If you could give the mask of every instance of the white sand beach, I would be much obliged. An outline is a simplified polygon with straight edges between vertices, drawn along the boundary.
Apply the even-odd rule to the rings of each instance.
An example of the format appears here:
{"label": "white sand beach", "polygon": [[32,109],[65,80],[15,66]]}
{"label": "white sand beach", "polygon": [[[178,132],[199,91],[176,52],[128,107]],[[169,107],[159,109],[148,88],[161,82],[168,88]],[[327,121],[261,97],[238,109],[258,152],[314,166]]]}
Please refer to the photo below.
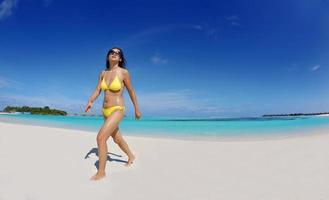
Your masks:
{"label": "white sand beach", "polygon": [[193,200],[217,199],[234,200],[298,200],[329,199],[329,134],[324,130],[307,135],[277,139],[232,140],[214,141],[199,141],[125,136],[127,141],[137,158],[132,167],[128,168],[123,165],[127,159],[124,153],[114,144],[112,140],[108,142],[110,159],[106,167],[107,177],[98,182],[88,180],[96,171],[95,163],[98,159],[95,153],[96,147],[96,133],[64,129],[12,124],[0,122],[0,200],[60,200],[71,199],[84,200],[97,199],[143,200],[147,199],[168,200],[184,199]]}

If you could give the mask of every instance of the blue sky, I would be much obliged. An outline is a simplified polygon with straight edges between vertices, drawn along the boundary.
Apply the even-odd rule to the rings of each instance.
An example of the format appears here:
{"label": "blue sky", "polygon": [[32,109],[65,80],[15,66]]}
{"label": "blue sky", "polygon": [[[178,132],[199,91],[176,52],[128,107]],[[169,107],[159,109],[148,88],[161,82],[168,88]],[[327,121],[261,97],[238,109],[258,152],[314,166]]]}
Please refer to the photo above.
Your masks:
{"label": "blue sky", "polygon": [[[0,110],[7,105],[47,106],[65,110],[71,113],[82,113],[86,103],[96,86],[100,71],[105,68],[105,57],[108,49],[117,46],[123,48],[141,112],[145,116],[198,117],[227,117],[256,116],[273,113],[316,112],[329,111],[329,1],[323,0],[263,1],[259,0],[247,1],[242,0],[224,1],[207,0],[193,1],[178,0],[154,1],[123,1],[101,0],[90,1],[30,0],[0,0]],[[101,115],[102,93],[95,103],[90,113]],[[128,117],[133,115],[133,107],[127,91],[124,94]]]}

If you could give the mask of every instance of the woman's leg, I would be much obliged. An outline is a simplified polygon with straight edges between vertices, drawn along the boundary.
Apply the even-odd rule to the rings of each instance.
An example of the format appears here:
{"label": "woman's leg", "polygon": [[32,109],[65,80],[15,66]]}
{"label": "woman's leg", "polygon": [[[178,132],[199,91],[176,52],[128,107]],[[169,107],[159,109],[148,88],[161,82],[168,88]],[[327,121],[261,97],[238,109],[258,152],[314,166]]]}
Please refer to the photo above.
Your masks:
{"label": "woman's leg", "polygon": [[107,144],[107,140],[118,126],[124,115],[123,111],[118,109],[113,112],[109,117],[107,117],[97,136],[98,151],[99,161],[99,166],[98,171],[95,175],[91,177],[91,180],[97,180],[102,178],[105,177],[105,169],[107,158],[107,151],[108,153]]}
{"label": "woman's leg", "polygon": [[128,161],[126,165],[125,163],[125,166],[130,166],[133,162],[135,160],[135,156],[134,155],[129,148],[128,144],[126,142],[123,138],[119,130],[119,128],[118,127],[117,131],[116,131],[111,135],[115,143],[119,145],[118,146],[122,149],[121,150],[125,152],[128,157]]}

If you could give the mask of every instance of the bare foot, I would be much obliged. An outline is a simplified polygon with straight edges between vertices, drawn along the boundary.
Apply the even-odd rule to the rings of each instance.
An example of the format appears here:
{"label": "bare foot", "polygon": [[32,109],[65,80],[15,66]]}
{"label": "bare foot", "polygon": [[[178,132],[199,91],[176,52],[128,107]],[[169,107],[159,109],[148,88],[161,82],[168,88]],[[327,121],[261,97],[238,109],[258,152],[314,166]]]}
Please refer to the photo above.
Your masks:
{"label": "bare foot", "polygon": [[131,166],[131,164],[133,164],[134,159],[135,161],[135,156],[133,155],[129,157],[127,163],[124,165],[127,167]]}
{"label": "bare foot", "polygon": [[106,176],[105,172],[98,172],[89,179],[91,180],[95,180],[93,181],[99,180],[105,177]]}

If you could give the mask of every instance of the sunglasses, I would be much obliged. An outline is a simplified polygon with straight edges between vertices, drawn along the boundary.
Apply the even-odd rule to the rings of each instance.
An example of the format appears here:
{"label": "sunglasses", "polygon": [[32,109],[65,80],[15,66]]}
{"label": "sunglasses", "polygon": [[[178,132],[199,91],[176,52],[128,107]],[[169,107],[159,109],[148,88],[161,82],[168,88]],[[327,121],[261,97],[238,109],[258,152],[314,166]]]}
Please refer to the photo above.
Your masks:
{"label": "sunglasses", "polygon": [[121,52],[119,51],[117,52],[113,50],[110,50],[109,55],[116,55],[121,56]]}

